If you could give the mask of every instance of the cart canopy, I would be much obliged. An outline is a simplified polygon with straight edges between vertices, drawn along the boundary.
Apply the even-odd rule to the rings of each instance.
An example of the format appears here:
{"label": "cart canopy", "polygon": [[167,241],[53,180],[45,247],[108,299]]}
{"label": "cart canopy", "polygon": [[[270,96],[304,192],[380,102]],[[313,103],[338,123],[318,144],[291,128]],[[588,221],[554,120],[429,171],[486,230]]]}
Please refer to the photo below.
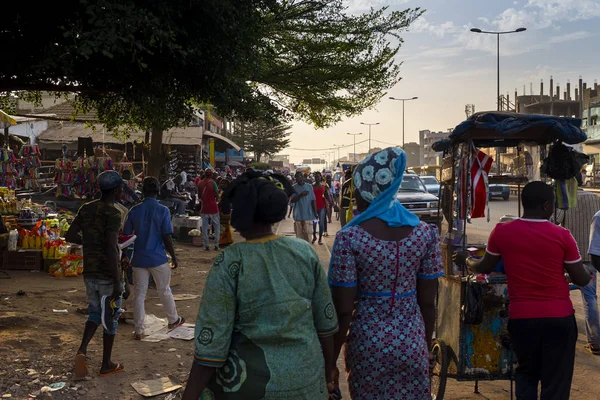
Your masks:
{"label": "cart canopy", "polygon": [[477,147],[508,147],[515,146],[523,142],[527,143],[548,144],[558,140],[571,145],[583,142],[588,139],[581,127],[581,119],[543,115],[494,112],[481,112],[475,114],[457,126],[449,136],[452,143],[466,142],[471,139]]}

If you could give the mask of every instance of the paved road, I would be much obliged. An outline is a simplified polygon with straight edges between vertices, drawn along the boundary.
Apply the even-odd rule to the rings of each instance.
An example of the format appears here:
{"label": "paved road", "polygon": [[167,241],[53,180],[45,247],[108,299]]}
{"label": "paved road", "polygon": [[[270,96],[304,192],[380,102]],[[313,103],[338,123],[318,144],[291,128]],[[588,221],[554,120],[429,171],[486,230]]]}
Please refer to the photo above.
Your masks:
{"label": "paved road", "polygon": [[507,215],[511,215],[518,216],[518,202],[516,196],[512,196],[508,201],[494,199],[489,202],[490,216],[490,222],[487,222],[487,218],[479,218],[471,220],[471,224],[467,224],[466,230],[467,236],[467,242],[470,244],[485,244],[489,235],[494,227],[499,221],[502,216]]}

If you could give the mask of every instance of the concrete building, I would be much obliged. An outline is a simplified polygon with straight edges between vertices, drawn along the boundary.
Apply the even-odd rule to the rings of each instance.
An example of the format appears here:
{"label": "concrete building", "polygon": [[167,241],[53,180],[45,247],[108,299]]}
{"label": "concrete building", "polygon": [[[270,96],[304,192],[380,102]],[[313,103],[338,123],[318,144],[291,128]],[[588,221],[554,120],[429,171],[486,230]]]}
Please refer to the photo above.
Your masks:
{"label": "concrete building", "polygon": [[404,150],[406,154],[407,158],[407,168],[421,166],[422,151],[422,147],[419,143],[413,142],[409,142],[404,145]]}
{"label": "concrete building", "polygon": [[419,166],[428,166],[441,165],[441,153],[436,153],[431,147],[434,143],[440,140],[448,138],[450,131],[442,132],[433,132],[429,130],[420,130],[419,133],[419,142],[422,148],[420,156]]}

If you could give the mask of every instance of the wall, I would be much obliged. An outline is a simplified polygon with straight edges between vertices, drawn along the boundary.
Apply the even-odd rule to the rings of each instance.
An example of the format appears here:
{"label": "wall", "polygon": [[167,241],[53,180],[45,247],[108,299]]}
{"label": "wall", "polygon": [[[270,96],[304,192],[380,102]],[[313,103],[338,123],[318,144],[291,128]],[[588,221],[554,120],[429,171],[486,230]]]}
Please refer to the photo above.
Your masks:
{"label": "wall", "polygon": [[48,121],[37,120],[39,121],[29,121],[21,123],[9,127],[9,134],[29,138],[31,144],[35,144],[37,136],[48,128]]}

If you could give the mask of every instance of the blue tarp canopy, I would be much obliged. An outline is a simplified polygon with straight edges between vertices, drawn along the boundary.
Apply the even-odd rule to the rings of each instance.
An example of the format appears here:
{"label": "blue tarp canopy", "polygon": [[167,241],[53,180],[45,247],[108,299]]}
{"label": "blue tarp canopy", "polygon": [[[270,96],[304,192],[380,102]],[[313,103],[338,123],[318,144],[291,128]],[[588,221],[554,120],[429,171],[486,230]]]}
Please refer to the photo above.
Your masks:
{"label": "blue tarp canopy", "polygon": [[583,142],[588,139],[581,127],[581,119],[542,115],[495,112],[482,112],[475,114],[457,126],[448,138],[454,143],[472,140],[477,147],[508,147],[515,146],[523,142],[527,143],[548,144],[558,140],[571,145]]}

